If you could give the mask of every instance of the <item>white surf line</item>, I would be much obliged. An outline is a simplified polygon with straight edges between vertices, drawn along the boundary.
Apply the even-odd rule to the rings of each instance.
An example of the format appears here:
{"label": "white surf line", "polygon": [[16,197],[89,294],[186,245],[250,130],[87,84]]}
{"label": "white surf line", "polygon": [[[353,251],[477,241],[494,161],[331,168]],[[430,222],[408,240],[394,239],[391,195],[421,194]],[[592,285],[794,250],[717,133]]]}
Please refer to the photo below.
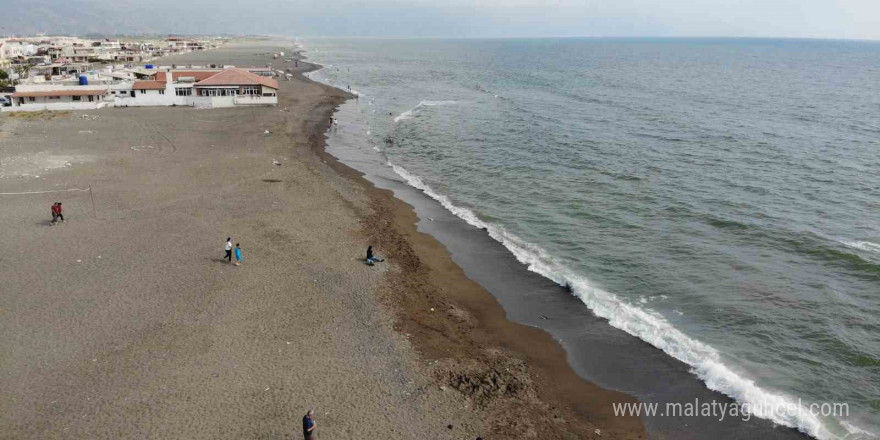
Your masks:
{"label": "white surf line", "polygon": [[[510,251],[518,261],[526,265],[528,270],[536,273],[562,286],[567,285],[571,286],[573,294],[585,304],[595,315],[608,320],[608,324],[629,334],[659,349],[668,355],[688,365],[691,373],[704,383],[708,389],[727,395],[741,404],[747,404],[751,415],[769,420],[775,424],[797,429],[801,432],[820,440],[841,440],[845,438],[831,432],[819,417],[802,405],[801,399],[759,387],[753,379],[740,375],[724,363],[725,359],[715,348],[685,334],[651,309],[645,309],[627,302],[616,295],[594,286],[591,281],[559,263],[545,250],[510,233],[501,225],[484,222],[470,209],[457,206],[447,196],[435,191],[418,176],[389,161],[387,165],[409,185],[420,190],[427,196],[435,200],[455,216],[476,227],[486,230],[490,236]],[[784,408],[797,408],[793,411],[776,411]]]}
{"label": "white surf line", "polygon": [[0,193],[0,195],[19,195],[40,194],[66,192],[80,191],[81,192],[89,192],[91,188],[81,189],[76,188],[72,189],[66,189],[60,190],[44,191],[24,192],[20,192]]}

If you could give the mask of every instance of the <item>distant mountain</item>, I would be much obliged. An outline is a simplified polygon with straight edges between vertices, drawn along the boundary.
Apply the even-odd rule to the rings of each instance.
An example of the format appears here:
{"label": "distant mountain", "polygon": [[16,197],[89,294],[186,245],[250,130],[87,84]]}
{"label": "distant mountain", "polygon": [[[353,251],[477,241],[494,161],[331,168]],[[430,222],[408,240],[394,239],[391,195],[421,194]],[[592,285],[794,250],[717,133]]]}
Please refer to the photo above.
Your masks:
{"label": "distant mountain", "polygon": [[[90,35],[156,35],[179,34],[202,35],[267,35],[407,36],[484,35],[492,22],[477,17],[468,8],[464,12],[445,8],[442,1],[436,6],[433,0],[264,0],[257,2],[238,0],[0,0],[0,35],[64,34],[81,36]],[[454,4],[457,0],[447,0]]]}
{"label": "distant mountain", "polygon": [[237,33],[246,32],[246,27],[259,28],[254,22],[242,23],[242,11],[235,6],[220,6],[217,1],[195,0],[180,1],[160,0],[141,1],[127,0],[0,0],[0,8],[3,18],[0,22],[0,35],[25,35],[43,33],[52,35],[65,34],[77,35],[92,34],[125,34],[130,35],[184,33],[188,34]]}

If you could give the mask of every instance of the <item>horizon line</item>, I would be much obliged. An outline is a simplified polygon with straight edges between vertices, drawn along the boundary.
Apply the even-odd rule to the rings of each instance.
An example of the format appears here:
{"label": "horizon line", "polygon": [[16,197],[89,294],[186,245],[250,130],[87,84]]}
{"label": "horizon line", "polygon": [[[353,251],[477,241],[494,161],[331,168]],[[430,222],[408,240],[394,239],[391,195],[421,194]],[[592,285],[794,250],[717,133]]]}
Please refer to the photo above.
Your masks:
{"label": "horizon line", "polygon": [[505,36],[447,35],[355,35],[312,34],[294,35],[272,34],[226,33],[169,33],[165,32],[143,33],[86,32],[82,33],[37,35],[33,34],[11,35],[0,35],[0,39],[16,38],[65,37],[72,37],[89,39],[89,36],[114,37],[138,37],[142,38],[175,36],[186,37],[257,38],[275,37],[294,38],[342,38],[365,39],[446,39],[501,40],[532,39],[616,39],[620,40],[631,39],[674,39],[685,40],[689,39],[722,40],[792,40],[827,41],[880,42],[880,38],[836,37],[765,36],[741,36],[667,35],[554,35],[524,36],[509,35]]}

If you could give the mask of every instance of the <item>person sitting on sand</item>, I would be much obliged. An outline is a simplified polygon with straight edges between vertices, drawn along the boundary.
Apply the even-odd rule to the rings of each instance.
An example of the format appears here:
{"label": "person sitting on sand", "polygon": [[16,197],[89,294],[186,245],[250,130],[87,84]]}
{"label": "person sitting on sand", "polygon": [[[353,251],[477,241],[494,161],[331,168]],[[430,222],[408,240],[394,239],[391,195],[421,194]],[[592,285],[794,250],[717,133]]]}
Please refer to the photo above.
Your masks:
{"label": "person sitting on sand", "polygon": [[314,432],[316,428],[316,423],[314,419],[314,410],[309,410],[303,418],[303,430],[304,440],[314,440],[315,438]]}
{"label": "person sitting on sand", "polygon": [[51,210],[52,214],[52,222],[53,226],[60,218],[60,222],[64,222],[62,211],[62,206],[61,202],[55,202],[52,206]]}
{"label": "person sitting on sand", "polygon": [[374,256],[372,249],[372,247],[373,246],[369,245],[366,254],[367,254],[366,261],[367,264],[371,266],[376,262],[382,262],[385,260]]}
{"label": "person sitting on sand", "polygon": [[235,252],[236,263],[234,265],[239,266],[242,260],[242,252],[239,243],[236,243]]}

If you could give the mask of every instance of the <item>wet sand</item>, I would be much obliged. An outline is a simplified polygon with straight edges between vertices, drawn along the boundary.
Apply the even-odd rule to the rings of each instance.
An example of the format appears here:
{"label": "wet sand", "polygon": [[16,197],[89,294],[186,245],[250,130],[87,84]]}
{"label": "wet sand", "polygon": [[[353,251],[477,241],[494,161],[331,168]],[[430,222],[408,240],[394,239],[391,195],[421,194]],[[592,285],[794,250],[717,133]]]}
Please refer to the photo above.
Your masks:
{"label": "wet sand", "polygon": [[[349,97],[343,92],[298,77],[282,82],[278,107],[196,110],[189,108],[106,109],[25,118],[4,114],[0,118],[0,193],[27,193],[89,188],[93,191],[0,195],[0,237],[5,246],[0,267],[0,332],[5,336],[0,343],[0,438],[298,438],[301,417],[309,407],[317,408],[318,438],[488,439],[493,438],[595,438],[644,438],[640,420],[612,416],[610,402],[635,402],[627,395],[601,389],[581,379],[568,367],[564,350],[543,331],[509,322],[495,299],[463,273],[438,241],[416,230],[413,208],[372,185],[324,152],[324,132],[333,109]],[[270,53],[291,47],[263,41],[175,57],[162,64],[213,61],[243,66],[273,63]],[[245,261],[239,268],[222,260],[225,237],[242,244]],[[49,226],[49,207],[54,200],[64,202],[66,223]],[[389,261],[369,268],[362,260],[368,242]]]}

